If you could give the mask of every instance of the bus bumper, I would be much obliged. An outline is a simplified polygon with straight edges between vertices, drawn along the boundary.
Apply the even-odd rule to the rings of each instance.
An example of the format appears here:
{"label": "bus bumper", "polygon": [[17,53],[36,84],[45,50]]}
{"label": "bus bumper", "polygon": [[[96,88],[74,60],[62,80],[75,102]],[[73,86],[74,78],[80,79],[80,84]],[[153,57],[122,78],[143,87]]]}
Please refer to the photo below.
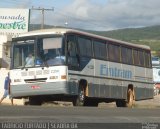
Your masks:
{"label": "bus bumper", "polygon": [[65,81],[61,82],[52,82],[32,84],[13,85],[11,87],[11,97],[16,98],[20,98],[32,96],[45,95],[54,95],[58,94],[71,95],[76,95],[78,92],[77,84],[73,85],[75,84],[70,85],[69,82]]}

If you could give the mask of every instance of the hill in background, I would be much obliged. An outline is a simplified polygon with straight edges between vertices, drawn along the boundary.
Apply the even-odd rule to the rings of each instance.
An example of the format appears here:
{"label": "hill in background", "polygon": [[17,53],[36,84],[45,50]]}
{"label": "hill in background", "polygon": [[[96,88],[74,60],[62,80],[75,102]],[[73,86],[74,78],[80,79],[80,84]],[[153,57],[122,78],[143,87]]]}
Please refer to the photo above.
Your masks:
{"label": "hill in background", "polygon": [[160,25],[156,26],[147,27],[139,28],[132,28],[122,29],[110,31],[89,31],[92,33],[97,34],[108,37],[121,40],[137,44],[141,44],[150,46],[152,51],[160,51]]}
{"label": "hill in background", "polygon": [[[137,44],[141,44],[150,46],[152,51],[160,51],[160,25],[156,25],[158,26],[154,26],[139,28],[132,28],[122,29],[110,31],[95,31],[87,30],[87,32],[93,33],[99,35],[112,38],[121,40]],[[32,24],[31,23],[29,31],[30,30],[35,30],[40,29],[40,25],[36,25]],[[47,25],[43,26],[47,29],[48,28],[54,28],[54,26]]]}

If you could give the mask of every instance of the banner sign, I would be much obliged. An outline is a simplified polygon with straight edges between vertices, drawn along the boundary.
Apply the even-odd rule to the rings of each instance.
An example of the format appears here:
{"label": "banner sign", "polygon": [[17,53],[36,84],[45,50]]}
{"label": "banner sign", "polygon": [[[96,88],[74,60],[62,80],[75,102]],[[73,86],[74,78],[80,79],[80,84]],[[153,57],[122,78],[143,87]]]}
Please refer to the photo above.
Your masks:
{"label": "banner sign", "polygon": [[9,35],[16,35],[21,33],[28,32],[29,18],[29,9],[14,9],[4,8],[0,8],[0,34]]}

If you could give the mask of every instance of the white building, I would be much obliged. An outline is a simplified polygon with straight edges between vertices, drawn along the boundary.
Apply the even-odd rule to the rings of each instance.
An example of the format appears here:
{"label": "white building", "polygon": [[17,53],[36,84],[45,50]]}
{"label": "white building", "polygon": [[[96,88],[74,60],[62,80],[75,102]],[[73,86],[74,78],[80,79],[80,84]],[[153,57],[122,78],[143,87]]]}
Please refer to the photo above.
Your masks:
{"label": "white building", "polygon": [[[0,99],[3,95],[4,89],[4,80],[6,76],[9,71],[10,65],[11,56],[10,55],[10,50],[11,46],[12,36],[17,35],[21,33],[28,32],[29,18],[29,9],[16,9],[4,8],[0,8]],[[5,99],[2,103],[10,103],[9,99]],[[17,104],[22,104],[22,100],[20,100],[20,103],[17,100],[13,103]]]}

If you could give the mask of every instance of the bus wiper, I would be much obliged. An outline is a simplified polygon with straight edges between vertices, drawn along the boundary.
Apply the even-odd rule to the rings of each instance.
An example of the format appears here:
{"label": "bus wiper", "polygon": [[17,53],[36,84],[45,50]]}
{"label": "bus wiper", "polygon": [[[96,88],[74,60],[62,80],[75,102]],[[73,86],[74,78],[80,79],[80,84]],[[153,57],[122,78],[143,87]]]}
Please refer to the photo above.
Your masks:
{"label": "bus wiper", "polygon": [[45,59],[43,58],[36,58],[35,61],[35,66],[42,66],[45,65],[43,66],[48,67],[48,65]]}
{"label": "bus wiper", "polygon": [[20,69],[22,70],[26,67],[24,66]]}
{"label": "bus wiper", "polygon": [[44,61],[44,63],[45,67],[49,67],[47,61]]}
{"label": "bus wiper", "polygon": [[26,64],[25,65],[21,67],[21,71],[22,70],[27,67],[25,66]]}
{"label": "bus wiper", "polygon": [[45,67],[49,67],[47,61],[48,60],[46,60],[42,58],[41,58]]}

